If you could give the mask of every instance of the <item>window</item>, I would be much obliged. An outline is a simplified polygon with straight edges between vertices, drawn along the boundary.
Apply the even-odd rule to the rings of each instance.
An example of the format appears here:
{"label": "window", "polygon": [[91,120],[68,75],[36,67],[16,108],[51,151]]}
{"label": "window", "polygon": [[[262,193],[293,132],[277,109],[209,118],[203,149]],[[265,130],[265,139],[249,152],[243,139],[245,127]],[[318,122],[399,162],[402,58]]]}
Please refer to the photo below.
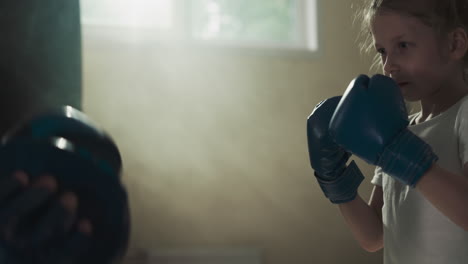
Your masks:
{"label": "window", "polygon": [[159,39],[182,39],[193,42],[212,43],[235,46],[283,48],[313,50],[317,50],[317,23],[316,0],[81,0],[81,9],[82,23],[85,28],[104,27],[129,31],[140,31]]}
{"label": "window", "polygon": [[92,26],[107,26],[130,27],[138,28],[145,27],[153,27],[159,29],[169,29],[173,27],[174,19],[174,4],[172,0],[81,0],[80,3],[82,24]]}

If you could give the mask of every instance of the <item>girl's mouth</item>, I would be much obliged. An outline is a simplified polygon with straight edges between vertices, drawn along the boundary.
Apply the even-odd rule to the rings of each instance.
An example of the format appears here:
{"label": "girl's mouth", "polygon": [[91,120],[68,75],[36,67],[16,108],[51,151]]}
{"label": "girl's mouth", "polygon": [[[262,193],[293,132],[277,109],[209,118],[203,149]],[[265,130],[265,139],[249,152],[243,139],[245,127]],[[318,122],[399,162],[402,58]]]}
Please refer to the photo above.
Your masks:
{"label": "girl's mouth", "polygon": [[399,87],[401,88],[409,84],[408,82],[402,82],[398,83]]}

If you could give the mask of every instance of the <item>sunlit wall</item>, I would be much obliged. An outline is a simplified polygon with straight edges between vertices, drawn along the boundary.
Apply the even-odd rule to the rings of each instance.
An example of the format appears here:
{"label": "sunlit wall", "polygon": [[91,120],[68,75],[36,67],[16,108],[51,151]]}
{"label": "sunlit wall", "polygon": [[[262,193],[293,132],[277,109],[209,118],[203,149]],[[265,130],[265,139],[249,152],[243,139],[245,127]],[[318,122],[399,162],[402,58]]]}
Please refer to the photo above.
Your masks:
{"label": "sunlit wall", "polygon": [[[238,50],[184,45],[180,42],[143,41],[138,36],[122,35],[123,41],[105,37],[107,33],[94,30],[86,31],[83,36],[84,74],[84,109],[114,136],[122,151],[124,159],[124,181],[129,191],[132,213],[131,248],[155,249],[164,248],[226,248],[246,247],[262,249],[266,264],[302,263],[381,263],[381,253],[367,253],[359,247],[346,227],[337,207],[326,200],[316,182],[309,164],[305,131],[306,119],[317,102],[325,98],[342,94],[350,80],[358,74],[369,72],[370,58],[360,56],[355,40],[357,29],[352,26],[351,4],[359,1],[319,0],[319,52],[313,56],[300,56],[292,52],[248,52]],[[360,195],[367,201],[371,190],[372,168],[358,161],[367,178],[360,187]]]}

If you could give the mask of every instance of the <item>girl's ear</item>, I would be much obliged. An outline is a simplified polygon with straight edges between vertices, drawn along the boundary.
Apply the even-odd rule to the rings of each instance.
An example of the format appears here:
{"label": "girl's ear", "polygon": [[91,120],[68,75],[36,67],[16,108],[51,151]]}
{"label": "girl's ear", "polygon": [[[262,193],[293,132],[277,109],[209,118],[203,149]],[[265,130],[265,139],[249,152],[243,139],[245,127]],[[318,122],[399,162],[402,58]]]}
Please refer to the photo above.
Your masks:
{"label": "girl's ear", "polygon": [[459,60],[464,58],[468,51],[468,37],[467,32],[464,28],[460,27],[455,28],[450,34],[450,54],[453,59]]}

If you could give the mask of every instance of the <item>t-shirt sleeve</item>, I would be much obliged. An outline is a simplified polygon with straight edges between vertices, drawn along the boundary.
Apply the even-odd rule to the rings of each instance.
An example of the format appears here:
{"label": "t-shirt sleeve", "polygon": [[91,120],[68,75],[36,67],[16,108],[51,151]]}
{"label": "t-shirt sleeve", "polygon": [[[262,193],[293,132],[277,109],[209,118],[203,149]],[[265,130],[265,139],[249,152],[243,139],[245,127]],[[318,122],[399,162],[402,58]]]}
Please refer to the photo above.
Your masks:
{"label": "t-shirt sleeve", "polygon": [[383,186],[382,181],[383,172],[381,168],[380,167],[376,167],[375,170],[374,175],[371,181],[372,184],[377,185],[382,187]]}
{"label": "t-shirt sleeve", "polygon": [[468,100],[465,100],[460,107],[458,112],[456,121],[457,127],[457,131],[459,143],[459,157],[462,162],[462,167],[467,161],[468,163]]}

